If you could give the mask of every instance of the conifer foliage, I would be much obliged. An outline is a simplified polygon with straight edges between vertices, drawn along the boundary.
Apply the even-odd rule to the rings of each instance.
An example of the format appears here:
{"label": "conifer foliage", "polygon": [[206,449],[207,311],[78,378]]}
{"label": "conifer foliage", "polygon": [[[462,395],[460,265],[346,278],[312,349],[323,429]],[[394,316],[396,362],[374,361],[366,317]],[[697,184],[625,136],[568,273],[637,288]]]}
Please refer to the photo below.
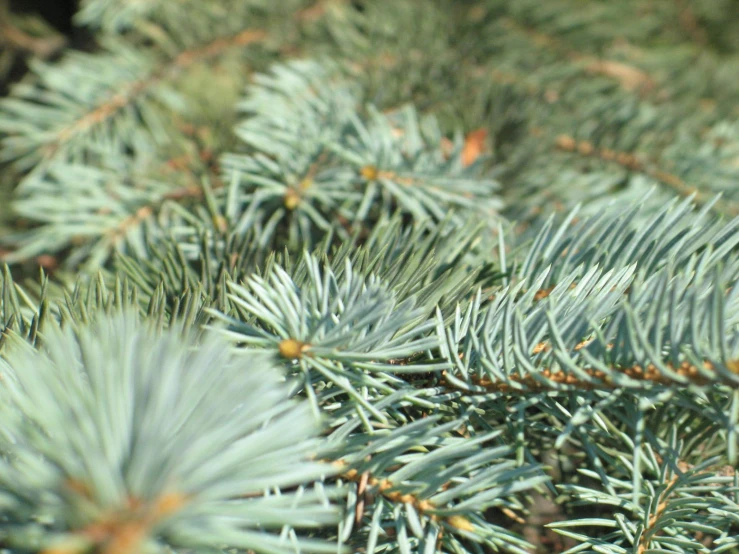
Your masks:
{"label": "conifer foliage", "polygon": [[91,49],[29,59],[29,73],[0,100],[0,182],[13,201],[2,208],[4,268],[0,304],[0,547],[5,552],[63,554],[363,552],[367,553],[738,553],[739,547],[739,80],[738,16],[730,1],[470,0],[283,0],[81,0],[75,23],[95,37]]}

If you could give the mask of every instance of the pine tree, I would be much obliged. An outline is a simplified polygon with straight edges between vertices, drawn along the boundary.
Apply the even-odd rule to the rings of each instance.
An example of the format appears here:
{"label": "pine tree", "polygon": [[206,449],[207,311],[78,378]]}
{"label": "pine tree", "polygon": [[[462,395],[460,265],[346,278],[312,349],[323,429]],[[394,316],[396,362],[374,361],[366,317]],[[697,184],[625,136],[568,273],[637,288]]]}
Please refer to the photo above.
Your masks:
{"label": "pine tree", "polygon": [[739,89],[739,11],[732,0],[626,1],[350,0],[82,0],[74,22],[95,37],[89,51],[66,49],[59,58],[31,57],[29,73],[0,100],[0,162],[11,203],[2,209],[4,230],[0,359],[0,542],[3,552],[134,554],[151,552],[576,553],[739,552]]}

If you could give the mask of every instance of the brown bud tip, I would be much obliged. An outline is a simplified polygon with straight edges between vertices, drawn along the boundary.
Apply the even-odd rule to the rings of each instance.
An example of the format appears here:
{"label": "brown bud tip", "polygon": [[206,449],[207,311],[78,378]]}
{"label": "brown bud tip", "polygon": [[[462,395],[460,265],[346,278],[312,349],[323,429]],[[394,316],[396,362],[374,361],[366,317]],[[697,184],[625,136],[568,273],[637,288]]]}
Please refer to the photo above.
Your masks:
{"label": "brown bud tip", "polygon": [[285,194],[284,199],[284,204],[287,209],[291,211],[295,209],[299,205],[300,201],[300,196],[296,190],[289,188]]}
{"label": "brown bud tip", "polygon": [[217,230],[221,232],[226,232],[226,231],[228,227],[227,221],[224,217],[219,215],[213,218],[213,223]]}
{"label": "brown bud tip", "polygon": [[570,151],[574,151],[577,146],[577,142],[573,137],[566,135],[561,135],[556,138],[555,143],[557,147],[563,150]]}
{"label": "brown bud tip", "polygon": [[360,174],[366,179],[371,181],[376,180],[379,174],[378,169],[374,166],[368,165],[370,166],[365,166],[360,170]]}
{"label": "brown bud tip", "polygon": [[471,132],[466,136],[464,146],[461,154],[463,166],[468,166],[475,162],[485,150],[485,145],[487,137],[487,131],[484,129],[478,129]]}
{"label": "brown bud tip", "polygon": [[459,515],[452,515],[447,518],[447,522],[453,527],[460,530],[465,531],[472,532],[474,531],[474,527],[468,519],[463,516]]}
{"label": "brown bud tip", "polygon": [[278,347],[281,356],[287,359],[297,359],[301,358],[303,353],[309,347],[304,343],[294,339],[286,339],[281,341]]}
{"label": "brown bud tip", "polygon": [[579,153],[583,155],[588,156],[593,155],[595,149],[592,143],[587,141],[583,141],[577,144],[577,148]]}
{"label": "brown bud tip", "polygon": [[187,497],[181,493],[170,493],[160,496],[156,501],[154,507],[154,512],[157,517],[165,517],[181,509],[187,502]]}
{"label": "brown bud tip", "polygon": [[617,154],[614,150],[607,148],[603,148],[600,152],[600,157],[604,160],[609,161],[613,161],[617,158]]}

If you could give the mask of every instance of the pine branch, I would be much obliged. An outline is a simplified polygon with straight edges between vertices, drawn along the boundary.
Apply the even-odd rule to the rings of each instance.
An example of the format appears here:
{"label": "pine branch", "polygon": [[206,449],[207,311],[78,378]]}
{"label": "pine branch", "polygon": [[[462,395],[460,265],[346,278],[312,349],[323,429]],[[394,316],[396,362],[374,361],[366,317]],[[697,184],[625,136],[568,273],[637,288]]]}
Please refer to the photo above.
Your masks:
{"label": "pine branch", "polygon": [[[231,48],[239,48],[265,40],[265,32],[248,29],[230,37],[220,37],[197,49],[183,51],[157,66],[144,62],[140,52],[127,52],[117,45],[110,45],[108,56],[79,54],[67,58],[66,64],[59,69],[63,73],[78,73],[89,76],[85,70],[91,64],[98,65],[110,79],[104,88],[97,84],[98,92],[94,97],[78,97],[79,105],[76,114],[71,111],[60,95],[71,91],[54,90],[53,81],[45,82],[44,77],[53,75],[50,67],[36,64],[35,70],[47,90],[28,88],[18,92],[19,99],[12,103],[4,101],[6,116],[3,129],[9,136],[4,139],[5,160],[18,158],[22,168],[39,162],[39,158],[47,162],[59,155],[86,149],[85,144],[97,127],[108,124],[111,119],[124,114],[131,117],[129,108],[148,97],[157,97],[150,91],[155,87],[170,80],[195,63],[206,61]],[[37,112],[40,121],[52,123],[48,128],[40,127],[17,134],[13,124],[7,119],[8,115],[30,115]],[[112,73],[109,68],[118,63],[130,71],[129,75]],[[42,99],[42,106],[32,105]],[[48,117],[53,114],[54,120]]]}
{"label": "pine branch", "polygon": [[0,41],[4,42],[9,48],[32,54],[43,59],[51,57],[64,48],[66,41],[63,37],[57,35],[46,37],[37,37],[30,34],[18,27],[5,20],[6,16],[0,12]]}
{"label": "pine branch", "polygon": [[[653,549],[680,549],[685,552],[707,552],[707,546],[723,542],[729,530],[731,518],[716,516],[717,512],[729,513],[731,502],[720,493],[731,486],[732,478],[716,476],[704,470],[716,460],[706,460],[698,466],[682,471],[675,469],[676,457],[682,449],[673,432],[670,443],[661,445],[662,456],[648,446],[644,448],[644,470],[628,466],[636,460],[624,460],[619,464],[626,473],[641,474],[639,491],[625,491],[626,481],[610,480],[613,493],[596,492],[585,487],[563,486],[562,491],[583,500],[590,498],[596,502],[618,506],[621,511],[613,521],[603,518],[590,518],[569,522],[559,522],[549,525],[558,532],[581,541],[581,546],[598,547],[605,552],[621,552],[621,545],[632,548],[634,552],[643,553]],[[584,533],[569,532],[569,528],[602,528],[613,529],[601,538],[590,537]],[[578,546],[567,552],[577,552]]]}
{"label": "pine branch", "polygon": [[560,40],[550,35],[522,26],[509,17],[500,22],[504,28],[526,35],[537,48],[555,52],[559,55],[580,65],[586,73],[603,76],[617,81],[626,92],[636,92],[642,94],[658,94],[659,90],[655,92],[656,84],[653,78],[643,70],[637,68],[618,61],[604,59],[590,55],[586,55],[571,49]]}
{"label": "pine branch", "polygon": [[[604,161],[616,163],[630,171],[641,172],[651,177],[674,190],[679,196],[692,198],[700,206],[712,201],[708,194],[688,185],[678,176],[641,161],[639,156],[628,152],[619,152],[606,148],[597,149],[588,141],[578,141],[567,135],[562,135],[556,138],[555,144],[558,149],[567,152],[577,153],[583,156],[599,158]],[[739,215],[739,205],[729,200],[724,203],[712,202],[716,210],[733,217]]]}
{"label": "pine branch", "polygon": [[[286,400],[278,371],[261,356],[235,359],[220,341],[206,337],[193,353],[194,342],[181,340],[171,333],[158,337],[131,314],[97,317],[94,327],[86,325],[70,330],[46,329],[44,351],[33,351],[26,343],[16,341],[3,364],[3,450],[10,454],[0,468],[4,497],[5,541],[20,548],[32,547],[34,529],[45,533],[35,547],[44,551],[139,550],[155,545],[188,548],[214,548],[222,544],[224,533],[231,544],[267,552],[291,552],[296,540],[303,551],[335,552],[335,546],[309,539],[299,540],[292,530],[289,539],[266,531],[292,526],[307,527],[331,524],[338,514],[328,501],[336,494],[328,490],[264,495],[266,489],[296,486],[332,473],[329,466],[307,461],[317,444],[309,438],[319,430],[315,420],[300,406]],[[33,493],[40,487],[47,492],[42,498]],[[159,444],[152,459],[150,444]]]}
{"label": "pine branch", "polygon": [[[344,522],[342,531],[344,539],[356,547],[365,544],[368,551],[383,547],[447,550],[466,550],[464,545],[468,541],[523,554],[528,545],[517,536],[484,520],[478,515],[480,510],[494,506],[502,508],[518,507],[509,496],[517,491],[535,487],[547,479],[535,466],[518,467],[514,461],[505,459],[513,450],[497,443],[499,432],[483,433],[470,437],[449,436],[449,432],[462,426],[464,422],[458,420],[442,423],[434,417],[427,417],[388,432],[345,436],[354,425],[348,424],[336,431],[329,439],[344,456],[333,463],[342,470],[340,477],[357,485],[348,498],[348,516]],[[373,522],[369,529],[361,527],[369,521]],[[347,446],[339,447],[339,441],[347,441]]]}
{"label": "pine branch", "polygon": [[[4,547],[13,551],[54,553],[179,551],[310,552],[584,552],[732,552],[737,551],[739,430],[739,223],[736,187],[739,134],[735,111],[739,44],[726,21],[728,0],[652,4],[639,0],[581,6],[572,0],[383,1],[85,0],[76,20],[92,28],[104,48],[41,66],[2,103],[3,154],[16,164],[3,182],[20,182],[14,206],[26,220],[14,236],[15,258],[54,256],[59,263],[51,278],[17,284],[6,269],[1,292],[0,507]],[[681,22],[699,22],[708,41],[703,45]]]}
{"label": "pine branch", "polygon": [[[640,233],[627,230],[636,210],[622,219],[621,213],[604,221],[603,215],[581,221],[574,229],[569,226],[574,212],[555,234],[546,226],[536,239],[518,273],[519,277],[484,305],[480,294],[462,311],[458,309],[453,324],[445,325],[441,317],[437,327],[443,356],[455,368],[444,376],[445,381],[466,391],[493,392],[582,389],[642,388],[650,384],[708,385],[722,383],[734,388],[737,382],[735,372],[737,358],[735,321],[726,318],[736,301],[736,291],[723,284],[736,281],[736,221],[725,227],[694,227],[680,218],[689,213],[687,203],[674,209],[664,208]],[[545,294],[541,294],[542,285],[554,274],[564,277]],[[704,250],[706,238],[718,251]],[[652,242],[644,242],[642,233],[648,233]],[[705,207],[698,218],[704,217],[710,207]],[[591,238],[592,246],[579,250]],[[588,227],[597,235],[589,237]]]}

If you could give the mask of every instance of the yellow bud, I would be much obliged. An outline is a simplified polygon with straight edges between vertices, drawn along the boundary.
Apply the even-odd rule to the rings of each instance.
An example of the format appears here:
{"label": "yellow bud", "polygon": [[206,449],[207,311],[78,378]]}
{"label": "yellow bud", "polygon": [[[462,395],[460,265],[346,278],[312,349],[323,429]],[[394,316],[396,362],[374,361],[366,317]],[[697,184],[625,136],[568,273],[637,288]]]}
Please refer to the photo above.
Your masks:
{"label": "yellow bud", "polygon": [[447,522],[453,527],[460,530],[465,531],[472,532],[474,531],[474,527],[468,519],[463,516],[459,515],[453,515],[446,518]]}
{"label": "yellow bud", "polygon": [[286,339],[281,341],[278,347],[281,356],[287,359],[297,359],[301,358],[303,353],[309,348],[309,345],[295,339]]}
{"label": "yellow bud", "polygon": [[377,179],[379,175],[378,169],[375,166],[370,165],[362,167],[359,173],[366,179],[372,181]]}
{"label": "yellow bud", "polygon": [[165,517],[181,509],[187,502],[187,497],[181,493],[169,493],[161,496],[157,499],[154,505],[154,512],[157,517]]}
{"label": "yellow bud", "polygon": [[213,223],[217,230],[221,232],[225,232],[227,230],[228,226],[226,219],[222,216],[217,216],[213,218]]}
{"label": "yellow bud", "polygon": [[297,191],[291,188],[285,193],[284,200],[284,204],[287,209],[291,211],[295,209],[299,205],[301,198]]}

